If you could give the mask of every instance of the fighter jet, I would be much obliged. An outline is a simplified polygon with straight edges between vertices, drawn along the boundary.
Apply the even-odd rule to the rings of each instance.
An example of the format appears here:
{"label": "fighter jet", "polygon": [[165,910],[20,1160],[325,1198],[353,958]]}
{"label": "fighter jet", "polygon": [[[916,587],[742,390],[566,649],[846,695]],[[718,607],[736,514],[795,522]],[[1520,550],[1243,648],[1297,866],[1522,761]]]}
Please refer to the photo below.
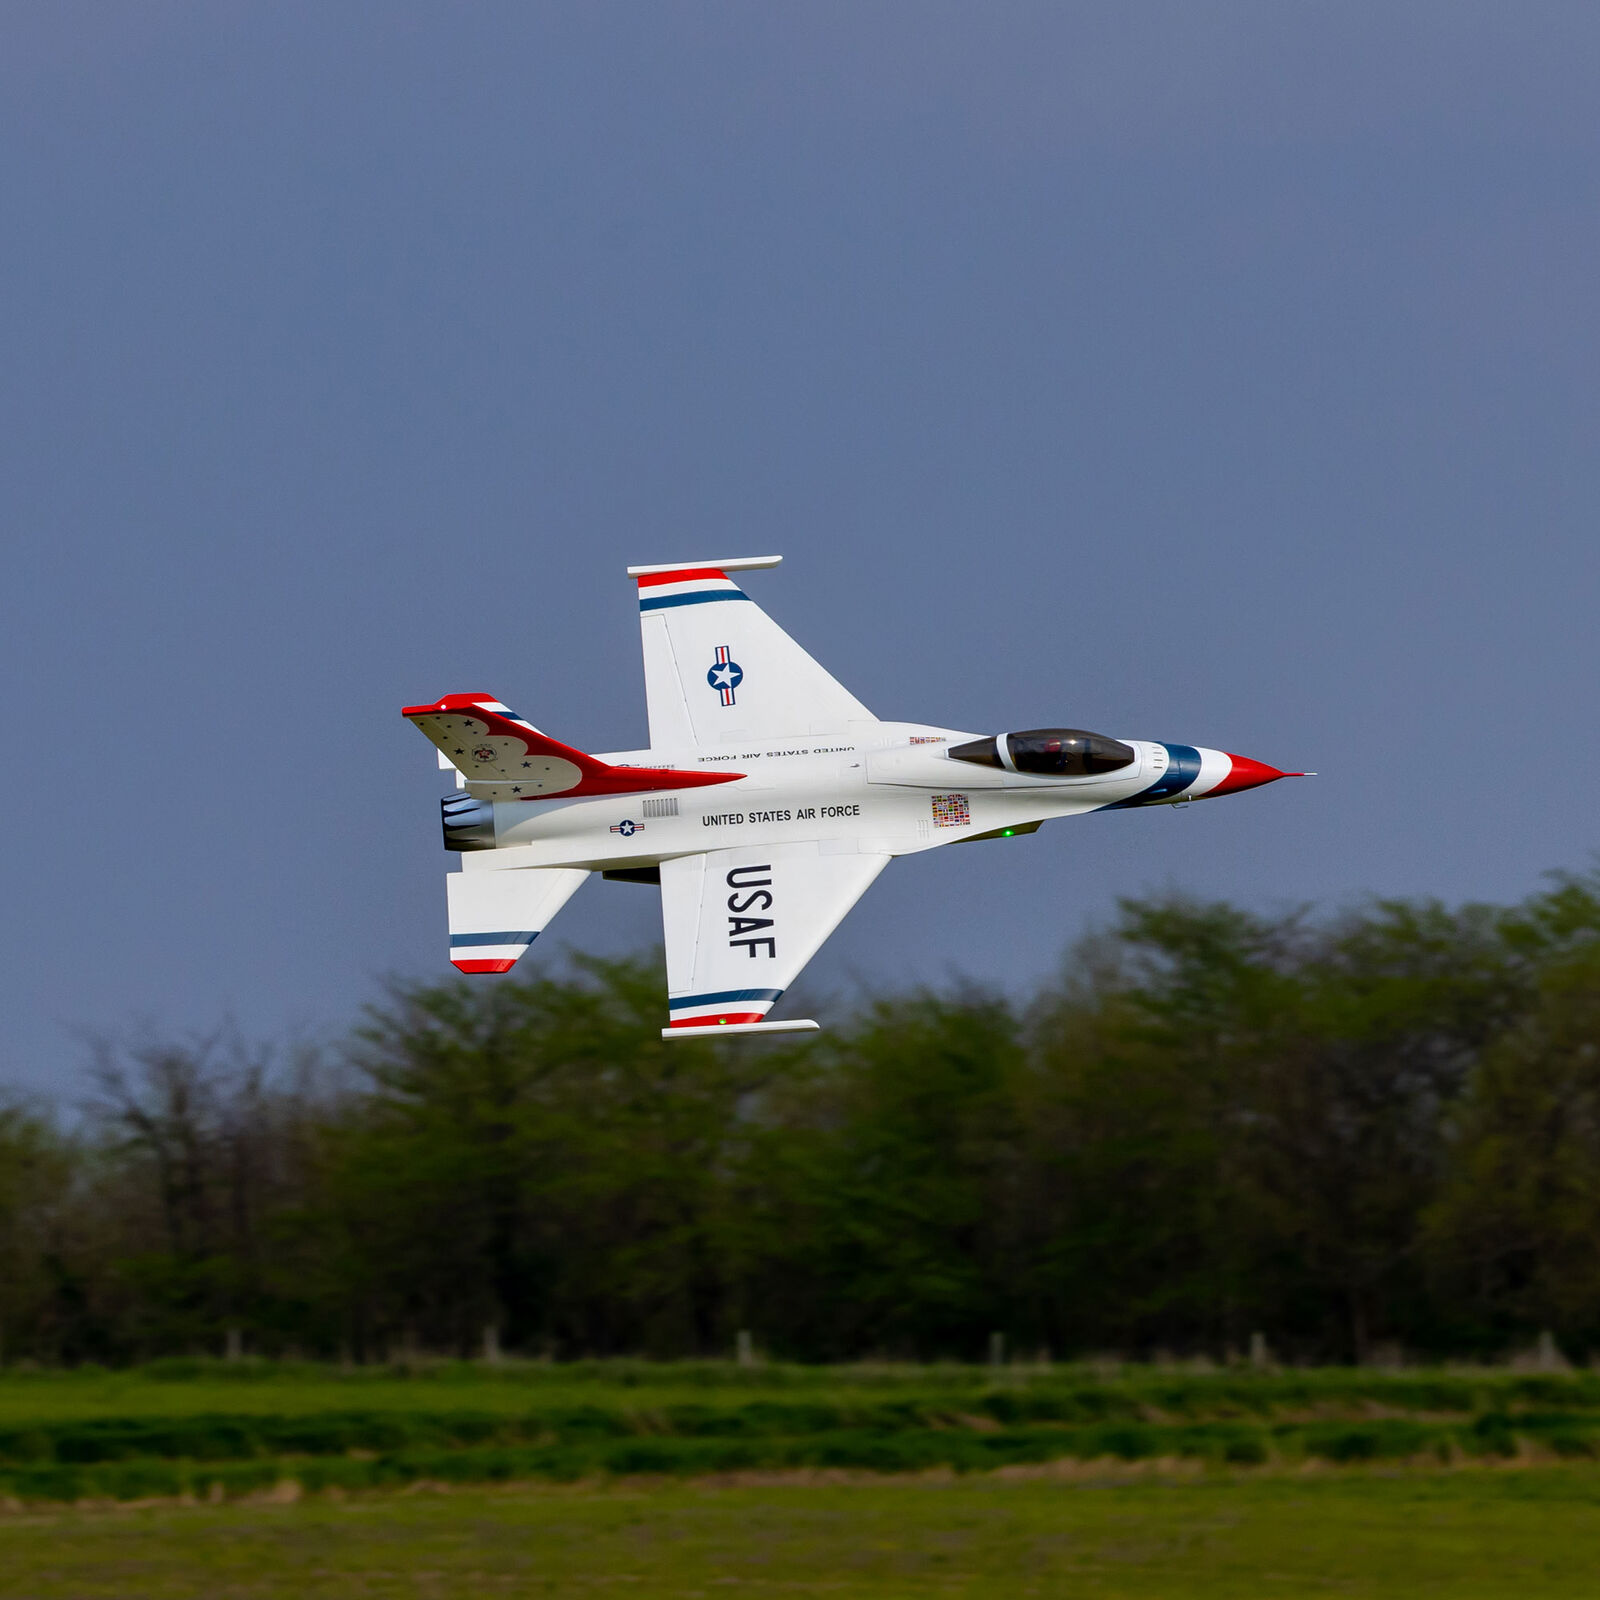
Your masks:
{"label": "fighter jet", "polygon": [[441,768],[455,771],[457,791],[441,801],[445,848],[460,855],[460,870],[447,875],[450,960],[463,973],[508,972],[591,873],[613,881],[660,886],[667,969],[667,1038],[816,1029],[811,1019],[770,1020],[767,1013],[890,860],[943,845],[1034,833],[1045,821],[1097,811],[1183,804],[1251,789],[1297,773],[1199,746],[1110,737],[1077,728],[1040,728],[990,734],[877,718],[750,599],[729,574],[777,566],[780,556],[628,567],[639,593],[650,748],[596,755],[563,745],[489,694],[455,694],[402,712],[436,746]]}

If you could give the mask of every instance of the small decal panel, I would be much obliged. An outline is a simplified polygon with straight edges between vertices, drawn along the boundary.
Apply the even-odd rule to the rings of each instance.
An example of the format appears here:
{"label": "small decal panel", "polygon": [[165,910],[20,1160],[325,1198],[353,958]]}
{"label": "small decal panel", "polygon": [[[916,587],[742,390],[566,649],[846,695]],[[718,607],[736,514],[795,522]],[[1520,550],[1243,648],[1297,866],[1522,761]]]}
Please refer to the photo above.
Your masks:
{"label": "small decal panel", "polygon": [[962,827],[971,825],[970,799],[966,794],[936,794],[931,797],[932,818],[936,827]]}
{"label": "small decal panel", "polygon": [[627,839],[637,833],[644,831],[644,825],[629,819],[625,819],[617,824],[611,825],[609,831],[614,834],[619,834]]}
{"label": "small decal panel", "polygon": [[707,681],[710,687],[718,692],[722,706],[733,706],[735,702],[735,692],[743,678],[743,669],[731,659],[730,646],[720,645],[715,648],[715,659],[707,674]]}

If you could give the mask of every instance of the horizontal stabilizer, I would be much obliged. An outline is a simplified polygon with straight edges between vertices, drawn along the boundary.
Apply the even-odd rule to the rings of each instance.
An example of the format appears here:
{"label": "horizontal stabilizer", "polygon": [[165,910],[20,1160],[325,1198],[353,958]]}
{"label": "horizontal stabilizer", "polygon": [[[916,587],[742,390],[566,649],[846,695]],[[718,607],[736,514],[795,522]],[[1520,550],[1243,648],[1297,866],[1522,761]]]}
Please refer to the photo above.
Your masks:
{"label": "horizontal stabilizer", "polygon": [[661,1029],[662,1037],[670,1039],[691,1039],[712,1036],[741,1035],[745,1034],[820,1031],[820,1023],[807,1019],[794,1019],[751,1023],[672,1027]]}
{"label": "horizontal stabilizer", "polygon": [[509,970],[590,874],[583,869],[534,867],[505,870],[464,870],[447,876],[451,962],[463,973],[501,973]]}
{"label": "horizontal stabilizer", "polygon": [[532,801],[556,796],[577,797],[696,787],[735,781],[742,773],[686,771],[667,768],[615,766],[554,740],[489,695],[458,694],[446,696],[434,704],[405,707],[402,712],[436,747],[442,756],[463,775],[479,798],[506,801]]}

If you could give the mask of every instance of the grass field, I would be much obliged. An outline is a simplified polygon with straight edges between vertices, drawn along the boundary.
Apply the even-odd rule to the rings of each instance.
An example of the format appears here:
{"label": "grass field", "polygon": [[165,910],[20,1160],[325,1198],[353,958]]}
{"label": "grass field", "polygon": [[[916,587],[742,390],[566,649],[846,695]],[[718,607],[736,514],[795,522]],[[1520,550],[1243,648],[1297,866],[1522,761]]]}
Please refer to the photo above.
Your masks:
{"label": "grass field", "polygon": [[0,1385],[0,1597],[583,1594],[1231,1596],[1325,1594],[1474,1596],[1600,1596],[1600,1374],[1488,1371],[1189,1371],[1143,1368],[854,1367],[448,1364],[385,1370],[184,1362],[127,1372],[4,1372]]}
{"label": "grass field", "polygon": [[585,1367],[435,1365],[408,1372],[184,1363],[126,1373],[11,1373],[0,1379],[0,1495],[19,1502],[241,1497],[282,1485],[355,1491],[437,1483],[570,1482],[646,1474],[676,1476],[783,1471],[978,1472],[1059,1462],[1175,1460],[1210,1467],[1600,1460],[1600,1377],[1592,1374],[1380,1373],[1342,1369],[1274,1373],[926,1368],[596,1364]]}
{"label": "grass field", "polygon": [[1012,1481],[992,1476],[932,1482],[716,1487],[680,1483],[374,1496],[357,1500],[14,1514],[0,1520],[0,1595],[10,1600],[230,1600],[362,1596],[449,1600],[484,1595],[663,1596],[764,1594],[870,1600],[917,1596],[1070,1596],[1078,1600],[1340,1595],[1402,1600],[1564,1600],[1600,1592],[1600,1476],[1589,1469],[1553,1468],[1393,1475],[1340,1471],[1316,1479],[1230,1474],[1189,1481]]}

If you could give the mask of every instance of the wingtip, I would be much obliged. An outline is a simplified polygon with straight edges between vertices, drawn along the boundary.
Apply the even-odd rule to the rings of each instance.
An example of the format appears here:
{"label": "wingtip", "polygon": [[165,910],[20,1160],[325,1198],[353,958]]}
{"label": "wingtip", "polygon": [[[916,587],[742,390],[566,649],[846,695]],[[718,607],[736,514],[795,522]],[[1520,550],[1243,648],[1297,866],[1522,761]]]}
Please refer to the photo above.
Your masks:
{"label": "wingtip", "polygon": [[681,571],[714,569],[723,573],[742,570],[752,570],[775,567],[783,561],[781,554],[740,558],[724,558],[629,566],[626,570],[627,576],[635,578]]}
{"label": "wingtip", "polygon": [[702,1026],[678,1025],[663,1028],[660,1033],[664,1039],[699,1038],[740,1034],[820,1031],[821,1024],[811,1019],[786,1020],[731,1024],[710,1024]]}

